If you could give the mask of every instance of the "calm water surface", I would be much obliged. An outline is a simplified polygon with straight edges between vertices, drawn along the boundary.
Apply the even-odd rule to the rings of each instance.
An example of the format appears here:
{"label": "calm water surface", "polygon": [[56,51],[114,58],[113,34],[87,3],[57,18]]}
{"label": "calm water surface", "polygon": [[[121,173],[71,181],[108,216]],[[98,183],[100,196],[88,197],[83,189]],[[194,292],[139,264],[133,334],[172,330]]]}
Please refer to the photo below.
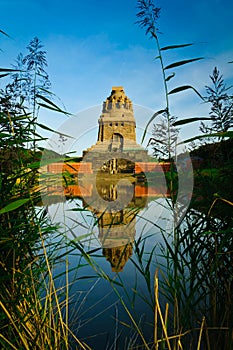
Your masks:
{"label": "calm water surface", "polygon": [[[140,183],[134,184],[124,181],[119,184],[104,181],[103,183],[99,183],[95,190],[86,185],[82,190],[85,196],[71,199],[67,195],[67,200],[48,205],[48,212],[54,223],[58,223],[64,236],[63,245],[57,253],[62,255],[65,250],[69,250],[68,258],[70,271],[69,275],[71,304],[70,309],[71,328],[79,338],[84,340],[94,349],[123,349],[130,345],[143,343],[133,327],[130,318],[120,300],[121,298],[134,317],[135,321],[141,325],[148,341],[153,339],[153,279],[156,268],[162,270],[166,260],[162,255],[160,246],[163,242],[161,231],[167,229],[167,237],[171,231],[172,221],[169,199],[166,192],[166,186],[160,182],[157,187],[153,186],[148,187]],[[79,186],[70,186],[69,190],[70,194],[80,194]],[[146,280],[145,276],[146,265],[151,256],[149,273],[151,278]],[[64,259],[58,266],[58,273],[64,271],[66,265]],[[86,261],[80,251],[80,247],[87,253],[92,263]],[[59,285],[65,284],[65,279],[59,278]],[[68,243],[69,248],[65,247],[65,243]],[[111,283],[106,279],[112,279]]]}
{"label": "calm water surface", "polygon": [[[116,177],[115,181],[106,178],[97,180],[95,187],[92,182],[84,181],[66,188],[58,187],[51,189],[53,196],[47,195],[45,203],[52,221],[60,226],[59,234],[56,239],[51,237],[53,244],[57,240],[56,254],[61,257],[56,272],[59,277],[56,282],[61,289],[67,284],[63,272],[69,267],[70,301],[69,317],[72,331],[93,349],[127,349],[142,345],[142,340],[132,321],[131,316],[140,327],[147,342],[153,344],[154,302],[153,286],[155,273],[158,268],[159,275],[159,301],[164,315],[165,303],[169,302],[170,334],[173,334],[174,299],[178,301],[180,329],[190,330],[196,328],[197,332],[191,336],[193,344],[197,344],[200,324],[204,314],[208,326],[218,330],[223,324],[228,330],[232,325],[232,302],[231,298],[232,282],[232,227],[231,220],[216,218],[190,208],[181,225],[174,230],[174,213],[165,183],[156,177],[156,183],[145,184],[133,181],[131,177],[121,179]],[[227,344],[224,350],[229,348],[230,335],[223,329],[222,333],[217,331],[211,339],[213,349],[219,349],[220,344]],[[184,207],[179,201],[177,207],[182,214]],[[191,340],[186,338],[188,345]]]}

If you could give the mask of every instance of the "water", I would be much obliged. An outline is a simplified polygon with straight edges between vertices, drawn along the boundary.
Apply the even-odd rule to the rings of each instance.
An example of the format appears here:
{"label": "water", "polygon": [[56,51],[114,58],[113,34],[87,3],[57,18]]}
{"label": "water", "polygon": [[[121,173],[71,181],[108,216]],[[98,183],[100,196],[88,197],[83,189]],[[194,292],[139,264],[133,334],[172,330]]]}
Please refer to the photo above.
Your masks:
{"label": "water", "polygon": [[[79,339],[83,340],[93,349],[126,349],[144,343],[134,324],[138,325],[148,343],[153,343],[154,321],[154,276],[157,269],[159,274],[159,301],[164,316],[166,302],[169,303],[170,334],[173,333],[172,322],[174,314],[174,294],[178,301],[179,312],[178,317],[182,329],[198,328],[204,315],[208,325],[219,327],[226,323],[227,328],[230,324],[232,307],[224,301],[225,295],[230,295],[232,270],[231,258],[232,244],[232,225],[219,219],[207,217],[202,213],[192,209],[186,214],[183,223],[174,230],[174,218],[170,199],[164,184],[159,180],[155,186],[148,186],[144,183],[135,182],[130,176],[123,181],[116,177],[114,182],[106,178],[98,182],[95,188],[89,181],[68,187],[64,193],[63,187],[49,188],[53,196],[47,195],[45,203],[53,223],[59,223],[63,242],[56,254],[62,255],[62,260],[57,269],[57,275],[66,269],[64,254],[68,250],[70,294],[71,301],[69,313],[71,329]],[[59,286],[65,285],[65,278],[59,277]],[[216,344],[229,340],[218,337]],[[198,340],[198,331],[192,336]],[[218,236],[219,246],[216,240]]]}
{"label": "water", "polygon": [[[70,312],[71,328],[78,337],[85,341],[94,349],[121,348],[127,348],[126,344],[134,343],[141,344],[142,340],[135,329],[126,308],[130,311],[136,323],[141,325],[144,335],[148,341],[152,341],[153,335],[153,280],[156,268],[165,264],[160,247],[162,241],[161,230],[170,229],[172,217],[170,209],[170,201],[168,197],[166,187],[160,182],[155,186],[148,187],[145,183],[135,183],[130,176],[127,181],[107,181],[99,182],[95,192],[92,186],[86,184],[83,197],[70,198],[71,194],[80,194],[80,186],[74,185],[65,190],[68,195],[65,201],[59,202],[59,197],[56,197],[55,203],[51,204],[52,195],[47,196],[47,209],[52,222],[60,224],[60,230],[64,236],[63,246],[57,254],[62,255],[66,249],[71,250],[68,256],[70,273],[69,274],[71,303]],[[64,260],[59,266],[57,273],[60,273],[66,269]],[[50,188],[51,193],[58,195],[61,188]],[[59,280],[60,286],[65,282],[65,278]],[[146,265],[150,258],[150,264]],[[69,248],[65,247],[67,243]]]}

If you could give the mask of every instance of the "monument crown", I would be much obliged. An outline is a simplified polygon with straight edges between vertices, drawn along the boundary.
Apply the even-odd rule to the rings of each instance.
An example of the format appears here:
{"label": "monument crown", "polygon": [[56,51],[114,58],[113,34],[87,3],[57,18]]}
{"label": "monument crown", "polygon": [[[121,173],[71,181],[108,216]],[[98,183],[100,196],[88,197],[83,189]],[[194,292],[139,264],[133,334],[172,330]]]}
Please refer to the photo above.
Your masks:
{"label": "monument crown", "polygon": [[111,95],[105,100],[103,104],[103,108],[102,113],[109,112],[115,111],[113,112],[118,114],[122,112],[122,109],[124,109],[126,113],[130,111],[131,112],[133,111],[132,106],[132,101],[125,95],[124,88],[121,86],[113,86],[112,88]]}

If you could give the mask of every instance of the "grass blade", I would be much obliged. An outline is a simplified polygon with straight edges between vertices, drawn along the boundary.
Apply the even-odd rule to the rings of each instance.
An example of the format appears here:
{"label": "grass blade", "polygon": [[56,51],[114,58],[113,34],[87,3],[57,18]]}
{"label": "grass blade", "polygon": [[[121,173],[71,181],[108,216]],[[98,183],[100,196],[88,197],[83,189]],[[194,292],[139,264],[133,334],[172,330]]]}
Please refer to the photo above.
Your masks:
{"label": "grass blade", "polygon": [[183,85],[185,86],[181,86],[176,88],[172,90],[168,93],[169,95],[177,93],[188,89],[192,89],[204,102],[205,100],[199,92],[193,87],[189,85]]}
{"label": "grass blade", "polygon": [[157,112],[155,112],[148,122],[145,128],[141,141],[142,144],[144,140],[147,132],[147,130],[151,122],[159,115],[167,111],[165,110],[167,109],[162,109],[164,110],[160,110]]}
{"label": "grass blade", "polygon": [[46,101],[46,104],[42,103],[39,103],[38,101],[38,105],[39,105],[46,108],[62,113],[64,113],[66,115],[71,115],[71,113],[69,113],[63,110],[58,106],[50,100],[42,95],[38,94],[37,93],[36,97],[44,101],[45,103]]}
{"label": "grass blade", "polygon": [[165,80],[167,82],[175,76],[175,73],[174,72],[168,76]]}
{"label": "grass blade", "polygon": [[182,61],[175,62],[165,67],[164,70],[173,68],[183,65],[193,62],[204,59],[204,57],[198,57],[200,58],[195,58],[186,60],[182,60]]}
{"label": "grass blade", "polygon": [[172,45],[163,47],[159,50],[163,51],[173,49],[186,47],[194,45],[193,43],[189,43],[189,44]]}
{"label": "grass blade", "polygon": [[24,199],[20,199],[13,202],[7,205],[3,208],[0,210],[0,214],[7,213],[16,209],[17,209],[23,205],[30,201],[31,198],[26,198]]}
{"label": "grass blade", "polygon": [[212,118],[208,117],[193,117],[191,118],[183,119],[179,121],[173,123],[175,124],[172,125],[177,126],[182,125],[198,121],[208,120],[212,120]]}
{"label": "grass blade", "polygon": [[186,143],[201,139],[209,137],[216,137],[227,138],[225,137],[233,138],[233,131],[229,131],[225,132],[219,132],[211,134],[207,134],[196,136],[194,137],[181,142],[182,143],[178,143],[181,144]]}

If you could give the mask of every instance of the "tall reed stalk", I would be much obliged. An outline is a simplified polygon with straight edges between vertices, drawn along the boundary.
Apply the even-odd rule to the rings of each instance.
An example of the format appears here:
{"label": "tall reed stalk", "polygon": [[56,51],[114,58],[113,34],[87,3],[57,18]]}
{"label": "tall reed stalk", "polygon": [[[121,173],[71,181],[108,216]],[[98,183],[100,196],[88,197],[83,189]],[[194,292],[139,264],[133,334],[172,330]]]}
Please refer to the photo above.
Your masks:
{"label": "tall reed stalk", "polygon": [[[159,31],[157,27],[157,23],[160,16],[161,9],[155,6],[153,0],[138,0],[138,8],[139,12],[137,13],[138,21],[137,23],[146,30],[146,35],[150,35],[155,42],[157,53],[156,57],[160,63],[162,77],[164,89],[165,103],[165,107],[154,113],[154,114],[146,126],[142,140],[143,141],[150,123],[157,117],[162,114],[166,115],[167,123],[167,140],[166,140],[168,152],[167,156],[169,161],[171,162],[170,173],[168,177],[168,185],[171,196],[171,210],[174,216],[173,241],[173,257],[176,257],[173,261],[173,277],[174,285],[178,286],[179,274],[178,263],[177,258],[180,247],[178,244],[179,240],[179,234],[176,228],[176,220],[175,215],[176,207],[175,203],[176,199],[175,182],[175,176],[174,157],[176,153],[174,146],[174,139],[172,143],[171,131],[173,118],[170,110],[169,95],[188,89],[189,88],[196,90],[190,86],[182,86],[169,91],[168,83],[175,75],[175,73],[167,74],[171,69],[202,59],[201,57],[197,58],[186,59],[181,61],[174,62],[170,64],[165,65],[163,55],[165,51],[175,50],[187,47],[192,43],[166,46],[161,46],[159,38]],[[177,334],[180,328],[179,319],[179,299],[178,290],[174,287],[173,301],[174,305],[174,319],[173,323],[174,327],[174,333]],[[176,148],[176,141],[175,146]]]}

